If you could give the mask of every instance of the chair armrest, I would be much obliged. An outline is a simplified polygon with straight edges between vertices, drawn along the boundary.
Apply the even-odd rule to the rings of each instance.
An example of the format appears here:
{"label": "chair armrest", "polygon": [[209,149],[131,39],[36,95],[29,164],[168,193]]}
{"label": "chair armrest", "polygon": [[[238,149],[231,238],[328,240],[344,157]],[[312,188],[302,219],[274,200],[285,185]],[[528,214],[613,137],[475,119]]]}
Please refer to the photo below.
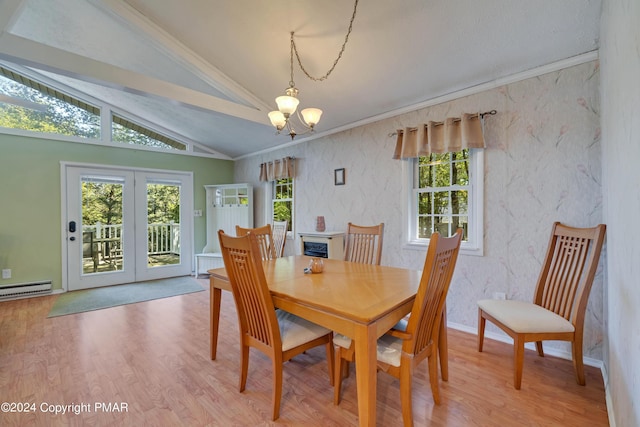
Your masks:
{"label": "chair armrest", "polygon": [[408,333],[407,332],[395,329],[390,329],[387,333],[390,335],[403,340],[408,340],[412,339],[412,334]]}

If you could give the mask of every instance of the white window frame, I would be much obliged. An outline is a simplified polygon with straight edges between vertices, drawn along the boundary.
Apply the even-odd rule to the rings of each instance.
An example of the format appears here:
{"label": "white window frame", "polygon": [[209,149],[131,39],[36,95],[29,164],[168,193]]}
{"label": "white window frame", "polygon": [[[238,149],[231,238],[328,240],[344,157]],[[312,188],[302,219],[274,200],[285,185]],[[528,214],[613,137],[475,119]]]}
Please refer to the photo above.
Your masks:
{"label": "white window frame", "polygon": [[[483,239],[484,231],[483,227],[484,197],[484,149],[469,149],[469,196],[468,200],[469,206],[467,239],[461,243],[460,253],[466,255],[483,256]],[[414,185],[418,159],[410,159],[403,162],[403,198],[404,202],[403,217],[407,219],[403,228],[403,249],[426,250],[430,239],[417,238],[418,214],[417,198]]]}
{"label": "white window frame", "polygon": [[[266,192],[267,204],[267,217],[272,225],[275,220],[274,215],[274,204],[276,200],[281,201],[284,199],[275,199],[275,192],[276,180],[267,182],[268,187]],[[291,202],[291,217],[290,222],[291,230],[287,232],[287,238],[293,238],[294,234],[295,214],[295,178],[291,178],[291,192],[292,196],[290,200]],[[283,200],[289,200],[288,198]]]}

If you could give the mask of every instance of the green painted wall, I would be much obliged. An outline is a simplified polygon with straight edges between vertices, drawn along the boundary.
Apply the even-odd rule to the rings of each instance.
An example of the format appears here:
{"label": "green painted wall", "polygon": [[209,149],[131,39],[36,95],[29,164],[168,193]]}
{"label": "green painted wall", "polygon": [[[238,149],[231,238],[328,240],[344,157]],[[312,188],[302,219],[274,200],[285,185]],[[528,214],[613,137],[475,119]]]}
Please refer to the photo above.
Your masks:
{"label": "green painted wall", "polygon": [[103,146],[0,134],[0,269],[11,268],[12,279],[0,279],[0,285],[51,279],[56,290],[62,288],[61,221],[61,190],[60,165],[62,161],[169,170],[192,171],[194,176],[194,209],[202,209],[203,217],[194,217],[194,252],[198,253],[206,245],[205,192],[203,185],[210,184],[233,183],[234,161],[232,161]]}

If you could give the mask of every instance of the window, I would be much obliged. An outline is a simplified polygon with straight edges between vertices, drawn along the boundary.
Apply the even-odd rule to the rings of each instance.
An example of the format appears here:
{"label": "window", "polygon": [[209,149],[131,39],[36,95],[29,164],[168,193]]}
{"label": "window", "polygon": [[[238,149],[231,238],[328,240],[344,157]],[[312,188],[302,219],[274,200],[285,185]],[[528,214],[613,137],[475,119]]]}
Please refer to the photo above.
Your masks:
{"label": "window", "polygon": [[292,231],[294,199],[294,182],[293,178],[286,178],[272,181],[272,221],[288,221],[288,231]]}
{"label": "window", "polygon": [[[188,145],[121,116],[112,113],[109,106],[98,107],[53,87],[56,83],[42,76],[31,78],[0,63],[0,128],[14,129],[76,137],[99,142],[102,137],[105,141],[170,150],[188,151]],[[102,116],[111,117],[111,129],[102,130]],[[47,83],[41,83],[40,79]]]}
{"label": "window", "polygon": [[468,254],[482,255],[482,225],[483,151],[466,149],[454,153],[432,154],[411,160],[410,174],[411,190],[409,198],[409,232],[408,241],[410,245],[422,246],[427,244],[432,233],[438,232],[443,236],[452,236],[458,227],[463,229],[463,239],[461,251]]}
{"label": "window", "polygon": [[45,85],[16,73],[0,65],[0,127],[40,132],[95,139],[100,138],[100,109],[85,102]]}
{"label": "window", "polygon": [[116,142],[175,150],[186,150],[186,145],[158,133],[114,114],[112,117],[112,141]]}

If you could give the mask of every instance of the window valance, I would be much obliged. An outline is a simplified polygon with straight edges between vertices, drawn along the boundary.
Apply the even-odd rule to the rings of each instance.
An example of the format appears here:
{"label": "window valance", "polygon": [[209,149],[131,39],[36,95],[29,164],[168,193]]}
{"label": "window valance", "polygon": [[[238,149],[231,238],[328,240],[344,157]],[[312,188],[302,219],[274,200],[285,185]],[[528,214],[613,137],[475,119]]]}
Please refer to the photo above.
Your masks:
{"label": "window valance", "polygon": [[406,159],[429,155],[431,153],[437,153],[456,152],[466,148],[485,148],[482,123],[484,114],[495,114],[495,110],[490,112],[473,114],[466,113],[459,117],[448,118],[443,122],[430,121],[413,128],[400,129],[396,132],[397,140],[393,159]]}
{"label": "window valance", "polygon": [[271,181],[288,178],[293,178],[295,174],[295,157],[285,157],[285,158],[274,160],[270,162],[265,162],[260,165],[260,181]]}

